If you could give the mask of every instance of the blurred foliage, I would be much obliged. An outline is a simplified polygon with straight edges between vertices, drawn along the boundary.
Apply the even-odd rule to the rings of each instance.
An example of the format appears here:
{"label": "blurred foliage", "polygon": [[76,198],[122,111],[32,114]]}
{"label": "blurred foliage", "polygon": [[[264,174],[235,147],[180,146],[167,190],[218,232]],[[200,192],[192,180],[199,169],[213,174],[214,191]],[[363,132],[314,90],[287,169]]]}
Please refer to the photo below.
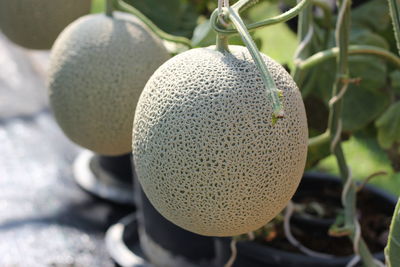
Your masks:
{"label": "blurred foliage", "polygon": [[[350,78],[359,81],[350,84],[344,99],[342,116],[344,133],[348,136],[362,132],[374,125],[378,127],[377,131],[368,131],[368,138],[378,139],[381,148],[389,150],[388,144],[395,144],[396,136],[392,133],[396,130],[393,125],[398,115],[400,117],[400,110],[391,108],[396,98],[394,90],[400,91],[400,72],[394,71],[392,66],[380,58],[369,55],[351,55],[349,59]],[[350,40],[350,44],[371,45],[390,50],[397,54],[387,2],[379,0],[371,0],[369,1],[358,1],[357,6],[353,8]],[[329,60],[308,71],[300,86],[305,101],[307,111],[313,110],[314,101],[310,102],[309,99],[323,100],[324,106],[319,105],[319,110],[326,113],[328,109],[328,104],[331,97],[332,86],[336,75],[336,65],[335,60]],[[315,33],[312,41],[311,54],[330,48],[335,46],[333,32],[328,30],[322,20],[315,20]],[[329,155],[329,151],[324,144],[309,151],[308,167],[315,165],[320,160]],[[318,112],[309,112],[309,120],[310,134],[315,135],[323,133],[325,129],[320,125],[326,125],[327,120],[313,119],[312,116],[319,116]],[[334,28],[334,20],[330,26]]]}
{"label": "blurred foliage", "polygon": [[105,9],[105,4],[104,0],[92,0],[92,4],[91,13],[100,13],[104,11]]}
{"label": "blurred foliage", "polygon": [[[343,144],[343,148],[348,164],[351,168],[353,177],[360,180],[363,180],[373,173],[380,171],[384,171],[388,174],[377,176],[369,182],[398,196],[400,196],[400,173],[393,170],[388,156],[380,146],[377,141],[369,131],[373,131],[373,127],[364,132],[359,132],[353,136],[346,142]],[[320,162],[313,170],[327,172],[339,175],[339,170],[334,156],[330,155],[322,160]]]}
{"label": "blurred foliage", "polygon": [[167,32],[172,34],[191,38],[194,29],[197,25],[197,20],[200,14],[198,13],[199,9],[196,8],[195,1],[181,0],[165,0],[161,1],[157,0],[126,0],[126,2],[137,8],[139,10],[155,23],[158,27]]}
{"label": "blurred foliage", "polygon": [[388,149],[396,143],[400,143],[400,101],[391,105],[375,123],[378,129],[378,139],[379,143],[383,148]]}

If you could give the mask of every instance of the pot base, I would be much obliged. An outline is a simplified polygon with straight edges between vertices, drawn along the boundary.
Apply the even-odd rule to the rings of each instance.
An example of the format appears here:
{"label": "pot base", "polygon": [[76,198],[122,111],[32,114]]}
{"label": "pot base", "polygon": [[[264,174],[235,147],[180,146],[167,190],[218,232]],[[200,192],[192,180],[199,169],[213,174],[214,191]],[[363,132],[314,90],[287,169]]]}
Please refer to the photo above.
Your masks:
{"label": "pot base", "polygon": [[[136,215],[137,214],[133,213],[121,219],[120,221],[109,228],[106,233],[105,240],[107,250],[112,259],[119,265],[123,267],[153,267],[153,265],[149,264],[144,258],[140,247],[138,234],[137,231],[137,224]],[[124,236],[128,235],[130,240],[125,240]],[[133,229],[136,233],[127,233],[127,231],[132,231]],[[128,241],[131,244],[127,244]]]}
{"label": "pot base", "polygon": [[117,179],[114,175],[103,168],[101,166],[96,158],[94,153],[88,150],[85,150],[78,155],[73,165],[74,180],[82,189],[95,196],[115,203],[127,205],[134,205],[133,192],[133,188],[132,184]]}

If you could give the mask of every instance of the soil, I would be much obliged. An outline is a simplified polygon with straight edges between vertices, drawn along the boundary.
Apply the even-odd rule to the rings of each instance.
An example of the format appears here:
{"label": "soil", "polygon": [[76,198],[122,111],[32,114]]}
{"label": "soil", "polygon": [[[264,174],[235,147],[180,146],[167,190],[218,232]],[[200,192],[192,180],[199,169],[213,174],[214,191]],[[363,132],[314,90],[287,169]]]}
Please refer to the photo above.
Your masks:
{"label": "soil", "polygon": [[[393,211],[391,207],[383,207],[382,201],[365,189],[359,192],[357,197],[358,217],[362,230],[362,235],[372,253],[381,252],[385,247],[387,240],[388,231]],[[292,219],[291,224],[292,235],[306,247],[319,252],[326,253],[338,256],[348,256],[353,254],[353,247],[349,237],[337,237],[329,236],[327,231],[322,227],[316,227],[311,223],[306,227]],[[333,223],[337,213],[341,208],[340,200],[341,186],[331,186],[328,188],[319,188],[311,193],[304,192],[294,197],[294,203],[308,205],[312,203],[318,203],[323,209],[325,213],[316,218],[316,214],[310,213],[306,216],[319,220],[324,218],[323,222]],[[285,237],[282,223],[276,223],[264,236],[259,235],[255,238],[259,243],[283,250],[293,252],[301,253],[298,249],[290,244]]]}

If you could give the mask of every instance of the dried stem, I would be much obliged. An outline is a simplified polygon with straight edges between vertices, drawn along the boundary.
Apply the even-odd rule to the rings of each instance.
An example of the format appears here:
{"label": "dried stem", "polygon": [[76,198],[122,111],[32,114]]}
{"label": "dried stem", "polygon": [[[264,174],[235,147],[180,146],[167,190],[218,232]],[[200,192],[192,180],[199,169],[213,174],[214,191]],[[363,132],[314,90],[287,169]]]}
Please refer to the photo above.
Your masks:
{"label": "dried stem", "polygon": [[366,186],[370,180],[378,176],[387,175],[389,174],[385,171],[378,171],[374,173],[373,173],[363,180],[363,182],[358,186],[357,191],[358,192],[364,189],[365,185]]}
{"label": "dried stem", "polygon": [[231,256],[228,261],[224,266],[225,267],[232,267],[236,259],[237,255],[237,249],[236,245],[237,241],[233,238],[232,238],[230,243],[231,255]]}

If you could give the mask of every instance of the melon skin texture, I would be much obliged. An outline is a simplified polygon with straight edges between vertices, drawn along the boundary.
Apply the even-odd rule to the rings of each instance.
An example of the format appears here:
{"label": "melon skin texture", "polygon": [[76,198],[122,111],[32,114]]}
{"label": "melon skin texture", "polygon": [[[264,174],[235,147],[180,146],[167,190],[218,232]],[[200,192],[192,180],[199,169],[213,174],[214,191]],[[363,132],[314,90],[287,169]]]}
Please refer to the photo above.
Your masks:
{"label": "melon skin texture", "polygon": [[53,112],[58,123],[66,135],[74,142],[99,154],[112,156],[125,154],[131,152],[132,147],[131,143],[132,127],[135,108],[141,92],[147,81],[156,69],[169,58],[169,54],[163,45],[161,40],[157,37],[137,18],[129,14],[114,12],[114,18],[101,14],[84,16],[68,26],[57,39],[51,53],[48,83],[50,102]]}
{"label": "melon skin texture", "polygon": [[166,218],[177,225],[189,231],[206,236],[233,236],[253,231],[264,225],[273,218],[285,207],[297,188],[303,173],[306,160],[308,137],[306,115],[301,95],[295,83],[283,67],[265,55],[262,56],[279,89],[283,91],[283,101],[286,117],[272,126],[272,106],[258,70],[246,48],[239,46],[229,46],[231,53],[217,51],[213,48],[200,48],[189,50],[169,60],[156,71],[146,85],[137,105],[133,131],[133,154],[137,175],[144,191],[155,208]]}
{"label": "melon skin texture", "polygon": [[73,21],[78,18],[89,13],[91,5],[91,0],[0,0],[0,29],[10,40],[17,44],[26,48],[35,49],[50,49],[57,37],[64,28]]}

